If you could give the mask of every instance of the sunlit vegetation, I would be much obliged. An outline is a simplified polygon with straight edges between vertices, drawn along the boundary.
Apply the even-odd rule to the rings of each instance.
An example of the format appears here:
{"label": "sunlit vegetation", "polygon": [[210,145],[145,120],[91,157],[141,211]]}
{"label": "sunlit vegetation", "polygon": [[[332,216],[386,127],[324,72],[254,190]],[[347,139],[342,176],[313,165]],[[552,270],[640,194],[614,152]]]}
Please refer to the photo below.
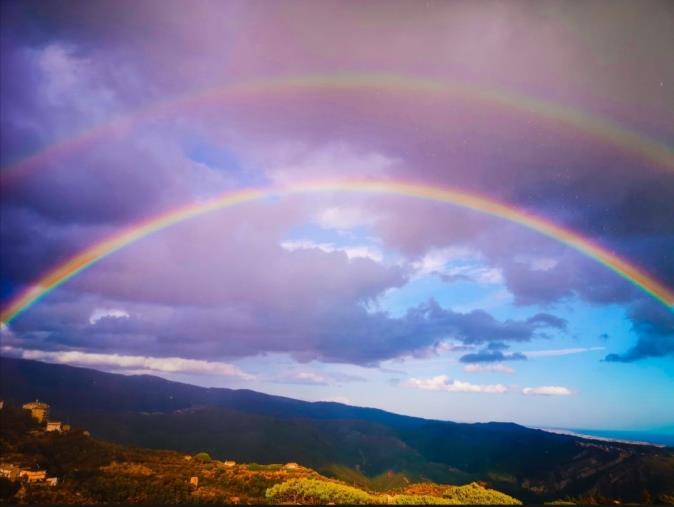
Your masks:
{"label": "sunlit vegetation", "polygon": [[370,493],[358,488],[327,480],[302,478],[290,480],[272,487],[266,491],[266,498],[275,503],[325,504],[329,503],[340,504],[380,504],[403,505],[438,504],[454,505],[461,504],[522,504],[519,501],[509,496],[474,483],[463,486],[450,486],[434,485],[444,490],[441,496],[437,495],[400,493],[389,494],[375,493]]}
{"label": "sunlit vegetation", "polygon": [[375,503],[375,496],[357,488],[337,483],[314,479],[293,479],[269,488],[266,492],[266,498],[274,503],[290,502],[295,503],[322,504],[332,503],[339,504],[368,504]]}
{"label": "sunlit vegetation", "polygon": [[266,464],[250,463],[246,465],[249,471],[277,471],[282,469],[284,465],[278,464]]}
{"label": "sunlit vegetation", "polygon": [[512,505],[521,504],[520,501],[505,494],[495,490],[487,488],[477,483],[472,483],[462,486],[449,486],[443,493],[443,498],[449,499],[459,504],[489,504]]}

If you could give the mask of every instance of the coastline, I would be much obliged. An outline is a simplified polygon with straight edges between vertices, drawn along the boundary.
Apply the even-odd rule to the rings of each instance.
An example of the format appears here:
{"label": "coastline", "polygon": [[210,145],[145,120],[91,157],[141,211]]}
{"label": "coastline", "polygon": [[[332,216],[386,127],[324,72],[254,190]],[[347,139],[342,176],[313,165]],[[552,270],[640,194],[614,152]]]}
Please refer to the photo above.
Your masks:
{"label": "coastline", "polygon": [[[674,444],[667,444],[660,441],[656,441],[641,439],[622,438],[617,436],[611,436],[607,434],[602,435],[594,434],[592,430],[583,430],[560,428],[537,427],[536,429],[552,433],[574,436],[598,441],[622,443],[636,445],[650,446],[660,448],[672,447]],[[616,433],[622,434],[620,433],[628,434],[633,432],[625,431],[617,431]],[[600,430],[603,433],[611,433],[608,431]],[[634,432],[636,435],[643,432]]]}

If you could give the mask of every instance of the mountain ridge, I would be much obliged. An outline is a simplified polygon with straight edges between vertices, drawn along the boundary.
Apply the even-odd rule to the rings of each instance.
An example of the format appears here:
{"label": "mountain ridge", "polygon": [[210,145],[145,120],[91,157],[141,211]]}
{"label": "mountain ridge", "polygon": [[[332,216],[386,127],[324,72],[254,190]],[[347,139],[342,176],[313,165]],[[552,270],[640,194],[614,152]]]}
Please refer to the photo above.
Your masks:
{"label": "mountain ridge", "polygon": [[570,435],[560,435],[505,422],[465,423],[418,418],[365,407],[354,407],[334,402],[309,402],[244,390],[199,387],[145,375],[127,376],[89,369],[10,358],[0,358],[0,396],[22,402],[38,398],[54,405],[54,415],[91,431],[92,435],[122,444],[184,452],[206,451],[216,458],[230,457],[242,462],[274,463],[294,461],[322,472],[337,474],[349,469],[371,478],[386,473],[402,474],[413,481],[460,483],[480,480],[499,490],[527,501],[540,501],[568,496],[593,495],[630,501],[639,501],[645,487],[655,494],[674,494],[674,450],[620,443],[595,441]]}
{"label": "mountain ridge", "polygon": [[[47,365],[55,375],[51,375],[45,387],[53,388],[54,384],[69,389],[82,386],[82,381],[91,381],[86,376],[95,376],[97,380],[112,379],[121,384],[125,394],[130,394],[125,389],[129,387],[139,387],[140,381],[149,382],[158,387],[175,388],[170,401],[150,398],[144,398],[142,407],[148,411],[176,410],[193,406],[194,397],[188,405],[182,400],[187,394],[204,393],[196,399],[206,404],[229,402],[244,403],[248,409],[254,402],[271,401],[289,406],[313,406],[316,410],[308,410],[311,415],[317,417],[330,415],[326,410],[337,407],[360,416],[367,414],[374,420],[376,415],[418,422],[433,420],[424,418],[399,414],[372,407],[359,407],[331,401],[307,401],[245,389],[237,389],[218,387],[203,387],[181,382],[168,380],[157,376],[144,374],[138,375],[127,375],[100,371],[92,368],[66,365],[23,359],[0,356],[0,363],[3,367],[0,376],[3,385],[10,381],[9,374],[15,374],[20,369],[23,374],[35,373],[37,367],[44,373],[44,367],[39,365]],[[89,397],[87,401],[89,410],[95,410],[115,408],[121,411],[141,408],[131,402],[131,398],[116,399],[112,407],[99,398]],[[68,408],[73,400],[73,396],[62,396],[57,393],[44,391],[43,397],[48,401],[47,397],[57,395],[51,402],[63,408]],[[31,383],[31,393],[44,387],[40,384]],[[4,395],[2,385],[0,385],[0,394]],[[86,395],[86,391],[77,393]],[[279,410],[279,416],[285,415]]]}

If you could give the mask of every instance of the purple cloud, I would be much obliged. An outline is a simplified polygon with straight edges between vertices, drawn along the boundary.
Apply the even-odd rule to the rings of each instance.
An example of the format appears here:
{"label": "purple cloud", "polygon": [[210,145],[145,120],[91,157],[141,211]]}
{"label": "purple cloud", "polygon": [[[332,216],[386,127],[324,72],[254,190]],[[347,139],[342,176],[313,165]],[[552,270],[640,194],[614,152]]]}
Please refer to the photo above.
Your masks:
{"label": "purple cloud", "polygon": [[[637,289],[595,261],[523,227],[460,208],[392,196],[325,197],[320,200],[285,199],[234,208],[158,233],[108,258],[63,287],[15,322],[13,329],[26,346],[138,350],[153,354],[160,348],[181,358],[187,341],[193,358],[234,357],[269,351],[286,351],[305,361],[313,358],[366,364],[423,351],[447,336],[469,345],[520,342],[567,330],[566,321],[548,313],[521,320],[499,320],[485,310],[461,313],[431,303],[411,308],[401,318],[366,310],[382,293],[408,283],[413,263],[433,249],[465,247],[501,277],[516,304],[550,306],[576,298],[595,304],[625,304],[639,340],[633,349],[606,359],[624,361],[671,354],[671,314],[651,308]],[[545,99],[602,116],[671,145],[674,69],[669,63],[673,44],[666,2],[639,9],[628,2],[579,5],[548,3],[531,8],[503,1],[488,11],[470,2],[417,6],[402,2],[393,7],[380,5],[196,1],[188,13],[179,3],[96,2],[40,3],[7,1],[0,8],[2,166],[101,123],[182,96],[262,76],[368,71],[419,76]],[[639,157],[553,121],[478,100],[391,89],[320,90],[250,95],[235,103],[212,103],[153,116],[46,162],[2,192],[0,207],[0,268],[4,297],[15,293],[50,267],[130,223],[227,190],[263,183],[366,177],[420,181],[439,186],[451,186],[505,201],[578,231],[666,281],[674,279],[673,175]],[[356,206],[372,219],[361,224],[383,250],[401,255],[400,265],[313,249],[286,250],[280,246],[297,227],[320,223],[321,212],[341,206]],[[230,155],[240,168],[214,167],[189,155],[188,146],[198,141]],[[89,320],[95,308],[123,308],[130,318]],[[469,355],[501,360],[516,357],[492,346]],[[449,286],[465,275],[442,275]]]}

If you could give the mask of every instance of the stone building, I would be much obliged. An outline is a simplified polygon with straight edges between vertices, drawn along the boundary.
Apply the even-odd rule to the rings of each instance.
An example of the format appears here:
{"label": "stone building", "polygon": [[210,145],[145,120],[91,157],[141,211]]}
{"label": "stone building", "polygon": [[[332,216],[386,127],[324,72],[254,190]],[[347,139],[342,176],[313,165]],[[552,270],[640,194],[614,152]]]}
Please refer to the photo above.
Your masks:
{"label": "stone building", "polygon": [[12,481],[18,479],[21,470],[17,465],[4,463],[0,465],[0,477],[3,477],[12,480]]}
{"label": "stone building", "polygon": [[49,405],[36,400],[33,402],[27,403],[23,405],[23,408],[30,411],[32,417],[41,423],[47,420],[49,409]]}
{"label": "stone building", "polygon": [[59,421],[48,421],[46,427],[46,431],[49,432],[62,432],[63,430],[63,426],[61,422]]}
{"label": "stone building", "polygon": [[18,473],[20,478],[25,479],[29,482],[38,482],[46,480],[46,470],[22,470]]}

